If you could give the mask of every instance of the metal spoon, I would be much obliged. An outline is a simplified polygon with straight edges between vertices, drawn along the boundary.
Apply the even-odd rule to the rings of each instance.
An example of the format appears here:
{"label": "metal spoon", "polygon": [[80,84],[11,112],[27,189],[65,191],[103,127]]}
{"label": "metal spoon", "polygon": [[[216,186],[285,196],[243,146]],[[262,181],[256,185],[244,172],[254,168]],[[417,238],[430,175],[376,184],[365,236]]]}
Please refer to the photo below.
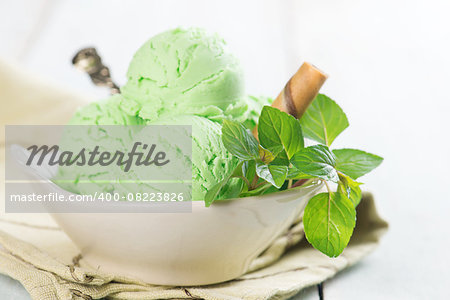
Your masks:
{"label": "metal spoon", "polygon": [[76,53],[72,60],[72,64],[78,69],[87,73],[90,77],[93,83],[97,86],[109,87],[111,94],[116,94],[120,93],[120,89],[113,81],[110,73],[109,68],[104,65],[101,58],[94,47],[90,47],[82,49]]}

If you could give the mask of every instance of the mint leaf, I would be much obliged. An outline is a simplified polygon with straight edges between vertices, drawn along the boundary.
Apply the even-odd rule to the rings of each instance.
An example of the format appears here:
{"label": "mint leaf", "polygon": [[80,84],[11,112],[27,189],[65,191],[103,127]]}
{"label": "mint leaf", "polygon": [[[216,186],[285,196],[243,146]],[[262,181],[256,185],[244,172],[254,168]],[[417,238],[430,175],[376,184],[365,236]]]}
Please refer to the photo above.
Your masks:
{"label": "mint leaf", "polygon": [[336,157],[336,169],[340,171],[354,179],[356,179],[368,173],[374,169],[382,163],[383,158],[373,154],[359,150],[355,149],[336,149],[332,151]]}
{"label": "mint leaf", "polygon": [[313,245],[313,247],[330,257],[336,257],[341,254],[344,249],[347,245],[353,232],[356,222],[356,213],[355,208],[349,199],[338,193],[320,193],[309,200],[304,212],[303,221],[306,239]]}
{"label": "mint leaf", "polygon": [[218,201],[223,200],[237,198],[243,189],[244,185],[245,187],[245,182],[240,178],[230,178],[226,184],[222,187],[218,195],[214,201]]}
{"label": "mint leaf", "polygon": [[258,136],[262,146],[270,150],[274,147],[282,146],[286,152],[289,159],[299,150],[304,147],[304,142],[301,127],[299,121],[292,116],[279,110],[279,109],[268,106],[264,106],[259,119],[258,128]]}
{"label": "mint leaf", "polygon": [[327,146],[318,144],[320,145],[315,145],[302,149],[296,153],[294,155],[291,160],[292,165],[297,168],[300,172],[320,178],[329,181],[338,182],[339,178],[336,169],[334,168],[336,164],[334,155]]}
{"label": "mint leaf", "polygon": [[287,179],[291,179],[295,180],[302,179],[307,179],[314,178],[314,176],[306,174],[302,172],[296,168],[294,167],[292,167],[288,169]]}
{"label": "mint leaf", "polygon": [[243,176],[247,178],[250,181],[252,181],[256,174],[256,164],[255,160],[252,160],[248,161],[244,161],[242,167]]}
{"label": "mint leaf", "polygon": [[330,146],[336,137],[349,126],[349,124],[346,116],[342,109],[332,100],[328,97],[322,94],[318,94],[307,110],[300,120],[304,135],[309,138],[323,144]]}
{"label": "mint leaf", "polygon": [[235,168],[230,177],[239,177],[244,176],[245,172],[244,171],[244,164],[248,161],[241,161]]}
{"label": "mint leaf", "polygon": [[290,162],[287,156],[286,151],[283,150],[278,154],[272,162],[271,164],[276,165],[282,165],[287,166],[291,163]]}
{"label": "mint leaf", "polygon": [[230,176],[218,183],[208,190],[205,196],[204,202],[206,207],[208,207],[215,201],[219,199],[229,199],[233,198],[238,197],[242,190],[245,183],[239,178],[232,178]]}
{"label": "mint leaf", "polygon": [[268,164],[274,160],[275,158],[275,156],[268,150],[264,148],[260,145],[259,148],[259,156],[262,162],[266,164]]}
{"label": "mint leaf", "polygon": [[338,184],[338,192],[342,194],[346,197],[353,203],[354,207],[358,207],[356,206],[360,203],[362,196],[362,192],[360,187],[359,187],[362,183],[357,182],[345,174],[339,173],[339,176],[340,180]]}
{"label": "mint leaf", "polygon": [[238,123],[227,120],[224,119],[222,129],[222,140],[227,150],[232,154],[242,160],[248,160],[255,159],[259,158],[258,142],[254,136],[250,134],[244,126]]}
{"label": "mint leaf", "polygon": [[212,204],[219,194],[222,189],[227,183],[229,181],[230,177],[227,177],[227,178],[218,183],[208,190],[205,196],[205,206],[208,207]]}
{"label": "mint leaf", "polygon": [[260,186],[255,189],[249,191],[245,191],[240,194],[239,197],[247,197],[252,196],[261,195],[265,192],[272,187],[275,188],[273,185],[269,184],[265,184]]}
{"label": "mint leaf", "polygon": [[286,179],[288,168],[287,166],[275,165],[270,165],[272,164],[267,165],[263,163],[258,163],[257,161],[256,168],[256,172],[259,177],[265,180],[278,188],[282,186]]}
{"label": "mint leaf", "polygon": [[[244,172],[244,164],[247,162],[240,162],[235,168],[232,173],[208,190],[205,196],[205,206],[209,207],[218,197],[223,188],[229,188],[227,185],[233,177],[243,177],[245,173]],[[241,191],[238,191],[235,196],[237,196],[240,192]],[[242,186],[238,189],[242,190]]]}

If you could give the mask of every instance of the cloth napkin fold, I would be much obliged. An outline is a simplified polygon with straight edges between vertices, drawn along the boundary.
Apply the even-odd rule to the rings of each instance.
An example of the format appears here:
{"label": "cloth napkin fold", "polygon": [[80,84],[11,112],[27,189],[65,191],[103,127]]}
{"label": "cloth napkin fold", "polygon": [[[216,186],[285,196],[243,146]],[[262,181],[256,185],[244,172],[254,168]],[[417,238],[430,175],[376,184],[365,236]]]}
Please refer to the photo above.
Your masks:
{"label": "cloth napkin fold", "polygon": [[249,273],[229,282],[201,287],[169,287],[150,285],[134,280],[103,273],[83,265],[83,261],[78,255],[78,250],[65,234],[55,226],[17,224],[10,220],[1,222],[0,241],[0,272],[19,280],[34,299],[72,299],[76,296],[82,299],[99,299],[107,296],[112,299],[240,299],[256,300],[271,299],[287,299],[298,293],[301,289],[321,282],[333,276],[339,271],[352,265],[360,260],[376,247],[381,237],[387,229],[387,223],[378,216],[372,195],[365,193],[358,209],[358,219],[356,229],[349,245],[338,258],[330,259],[313,248],[303,239],[285,253],[289,234],[294,234],[301,228],[300,223],[275,241],[273,245],[255,261],[261,266],[284,252],[280,259],[264,268]]}
{"label": "cloth napkin fold", "polygon": [[[300,217],[261,255],[253,261],[249,273],[229,282],[199,287],[171,287],[150,285],[131,278],[120,277],[97,270],[85,265],[79,251],[67,236],[47,214],[0,214],[0,272],[20,281],[34,299],[96,299],[107,297],[114,299],[259,299],[288,299],[304,288],[321,282],[359,261],[377,246],[381,237],[387,231],[387,223],[378,216],[372,194],[364,193],[363,198],[357,209],[358,213],[357,226],[349,245],[338,258],[331,259],[311,247],[303,237],[303,226]],[[0,60],[0,121],[2,125],[9,124],[64,124],[69,119],[76,107],[85,104],[87,99],[74,93],[52,86],[5,63]],[[0,142],[0,164],[4,167],[4,131],[2,130]],[[4,174],[2,171],[0,192],[2,211],[4,210]]]}

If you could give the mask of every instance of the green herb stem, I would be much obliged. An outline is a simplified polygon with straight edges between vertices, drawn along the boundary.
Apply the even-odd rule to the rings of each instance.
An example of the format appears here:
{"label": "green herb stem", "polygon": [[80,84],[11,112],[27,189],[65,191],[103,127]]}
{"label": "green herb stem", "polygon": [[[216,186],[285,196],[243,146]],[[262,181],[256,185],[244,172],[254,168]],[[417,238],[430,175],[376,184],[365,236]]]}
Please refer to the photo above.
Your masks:
{"label": "green herb stem", "polygon": [[311,178],[309,179],[301,179],[294,183],[291,187],[291,188],[295,188],[300,186],[308,184],[313,181],[317,179],[318,178]]}
{"label": "green herb stem", "polygon": [[265,181],[264,181],[260,183],[255,186],[254,189],[256,189],[263,185],[269,185],[271,184]]}
{"label": "green herb stem", "polygon": [[257,176],[256,173],[250,185],[249,186],[249,190],[253,190],[256,189],[258,180],[259,178],[259,176]]}
{"label": "green herb stem", "polygon": [[290,179],[288,181],[288,188],[287,186],[288,190],[290,188],[292,188],[293,181],[294,180]]}
{"label": "green herb stem", "polygon": [[330,187],[328,183],[326,182],[328,181],[322,180],[321,180],[325,185],[329,194],[333,193],[332,192]]}
{"label": "green herb stem", "polygon": [[236,176],[236,178],[238,178],[242,179],[245,183],[247,186],[249,190],[251,186],[251,184],[248,179],[244,176]]}

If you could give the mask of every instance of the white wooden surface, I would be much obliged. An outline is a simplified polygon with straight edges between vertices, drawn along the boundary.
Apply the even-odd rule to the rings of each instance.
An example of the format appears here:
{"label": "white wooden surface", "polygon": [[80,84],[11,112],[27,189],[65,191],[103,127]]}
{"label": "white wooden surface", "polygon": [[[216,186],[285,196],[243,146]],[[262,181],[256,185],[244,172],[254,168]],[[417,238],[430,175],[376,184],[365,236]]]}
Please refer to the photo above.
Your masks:
{"label": "white wooden surface", "polygon": [[[107,91],[93,87],[87,77],[72,68],[70,60],[74,52],[87,45],[95,45],[111,69],[117,82],[123,83],[128,62],[139,45],[154,34],[178,26],[202,26],[225,37],[246,68],[248,93],[275,96],[288,78],[304,60],[311,61],[331,75],[323,90],[343,107],[352,125],[338,140],[335,146],[360,148],[385,156],[385,164],[364,179],[365,188],[374,192],[381,214],[389,220],[391,228],[379,249],[361,263],[325,283],[325,299],[450,299],[450,262],[448,254],[450,246],[450,199],[448,191],[450,159],[450,97],[447,93],[450,76],[450,2],[445,0],[395,1],[318,0],[314,1],[277,0],[177,1],[108,1],[0,0],[0,55],[17,61],[26,67],[62,85],[90,94],[95,98],[107,96]],[[17,284],[0,275],[0,299],[26,299]],[[318,299],[314,288],[302,292],[296,299]]]}

